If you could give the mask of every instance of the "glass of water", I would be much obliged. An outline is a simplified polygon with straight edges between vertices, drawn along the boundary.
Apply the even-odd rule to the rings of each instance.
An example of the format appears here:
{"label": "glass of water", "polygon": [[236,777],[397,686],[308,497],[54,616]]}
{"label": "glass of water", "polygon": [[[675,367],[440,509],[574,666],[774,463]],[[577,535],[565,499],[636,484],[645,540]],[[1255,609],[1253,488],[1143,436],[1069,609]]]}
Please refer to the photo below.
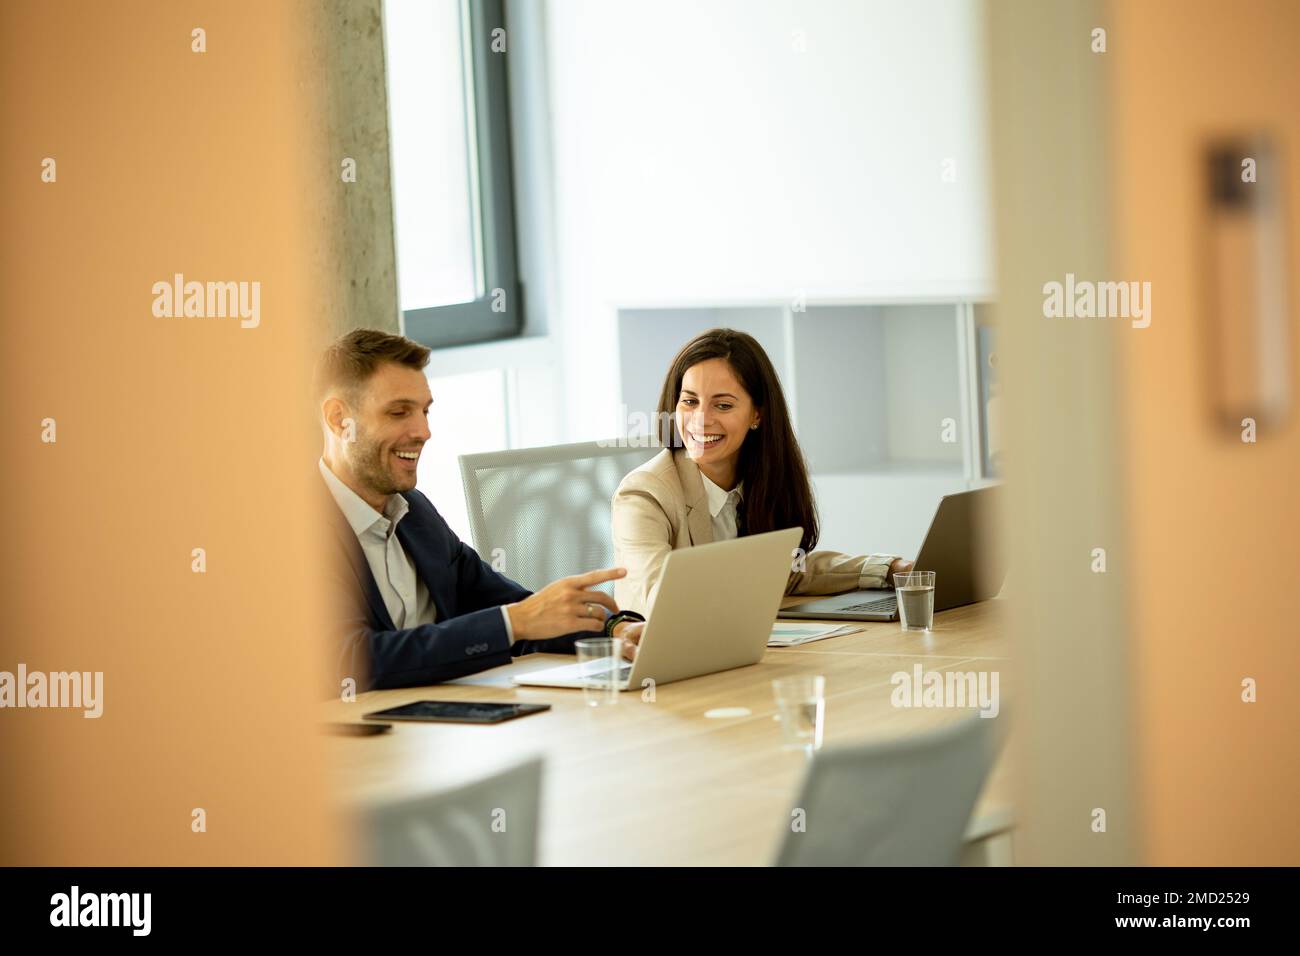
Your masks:
{"label": "glass of water", "polygon": [[585,702],[592,707],[617,703],[620,691],[619,672],[624,663],[623,652],[623,639],[614,637],[602,637],[576,640],[574,645],[580,670]]}
{"label": "glass of water", "polygon": [[902,630],[928,632],[933,629],[935,582],[935,571],[913,571],[895,574],[896,595]]}
{"label": "glass of water", "polygon": [[818,675],[805,675],[776,679],[772,683],[783,734],[783,748],[791,750],[801,750],[809,754],[822,746],[825,705],[825,677]]}

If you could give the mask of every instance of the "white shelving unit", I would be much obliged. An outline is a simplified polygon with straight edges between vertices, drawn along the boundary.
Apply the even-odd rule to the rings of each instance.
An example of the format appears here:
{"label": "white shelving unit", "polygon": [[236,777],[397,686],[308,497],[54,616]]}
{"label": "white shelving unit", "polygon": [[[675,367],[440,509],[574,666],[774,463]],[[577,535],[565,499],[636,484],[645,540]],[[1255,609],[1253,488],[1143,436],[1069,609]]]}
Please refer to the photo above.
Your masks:
{"label": "white shelving unit", "polygon": [[989,484],[982,472],[974,305],[968,300],[811,304],[797,312],[787,304],[635,308],[617,309],[622,401],[629,413],[653,414],[665,374],[674,355],[692,336],[712,327],[730,327],[753,334],[768,353],[780,377],[811,472],[822,523],[821,547],[855,553],[878,551],[914,556],[941,495]]}

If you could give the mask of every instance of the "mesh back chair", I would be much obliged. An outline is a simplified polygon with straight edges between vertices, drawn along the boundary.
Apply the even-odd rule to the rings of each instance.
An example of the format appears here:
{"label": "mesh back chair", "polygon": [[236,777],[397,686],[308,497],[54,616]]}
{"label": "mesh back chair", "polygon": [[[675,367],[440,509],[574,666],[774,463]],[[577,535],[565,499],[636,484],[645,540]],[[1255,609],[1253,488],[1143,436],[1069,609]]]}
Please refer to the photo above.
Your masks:
{"label": "mesh back chair", "polygon": [[654,447],[602,447],[601,441],[536,448],[459,456],[474,547],[486,562],[534,592],[558,578],[610,566],[613,562],[610,502],[623,477],[660,451]]}
{"label": "mesh back chair", "polygon": [[[969,819],[999,749],[1002,719],[973,716],[934,732],[885,742],[827,748],[814,754],[778,858],[778,866],[947,866],[959,863]],[[802,809],[802,832],[793,825],[798,811]]]}
{"label": "mesh back chair", "polygon": [[532,866],[536,864],[540,818],[541,762],[540,757],[457,789],[398,801],[365,810],[365,842],[369,864],[381,866]]}

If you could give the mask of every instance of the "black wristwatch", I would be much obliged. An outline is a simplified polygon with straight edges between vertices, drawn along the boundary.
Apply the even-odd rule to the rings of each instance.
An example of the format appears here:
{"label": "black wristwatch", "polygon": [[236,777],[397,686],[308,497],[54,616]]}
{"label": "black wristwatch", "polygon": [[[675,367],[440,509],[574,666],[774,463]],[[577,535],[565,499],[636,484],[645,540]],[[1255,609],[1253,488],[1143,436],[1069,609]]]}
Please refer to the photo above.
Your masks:
{"label": "black wristwatch", "polygon": [[621,611],[608,617],[605,622],[604,627],[604,634],[607,638],[613,636],[614,628],[625,621],[645,622],[645,618],[637,612],[629,611]]}

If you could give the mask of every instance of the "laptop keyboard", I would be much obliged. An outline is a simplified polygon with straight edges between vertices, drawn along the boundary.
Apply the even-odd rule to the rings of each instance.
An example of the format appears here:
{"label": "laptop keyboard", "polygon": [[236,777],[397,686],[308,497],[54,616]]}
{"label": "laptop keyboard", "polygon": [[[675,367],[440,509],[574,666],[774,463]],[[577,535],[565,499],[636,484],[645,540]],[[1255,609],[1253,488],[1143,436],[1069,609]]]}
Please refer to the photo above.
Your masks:
{"label": "laptop keyboard", "polygon": [[605,679],[613,675],[616,681],[623,681],[629,679],[632,667],[631,662],[623,664],[617,668],[610,667],[602,670],[587,671],[584,676]]}
{"label": "laptop keyboard", "polygon": [[891,597],[858,604],[844,606],[837,610],[841,611],[879,613],[893,614],[897,608],[896,597]]}

